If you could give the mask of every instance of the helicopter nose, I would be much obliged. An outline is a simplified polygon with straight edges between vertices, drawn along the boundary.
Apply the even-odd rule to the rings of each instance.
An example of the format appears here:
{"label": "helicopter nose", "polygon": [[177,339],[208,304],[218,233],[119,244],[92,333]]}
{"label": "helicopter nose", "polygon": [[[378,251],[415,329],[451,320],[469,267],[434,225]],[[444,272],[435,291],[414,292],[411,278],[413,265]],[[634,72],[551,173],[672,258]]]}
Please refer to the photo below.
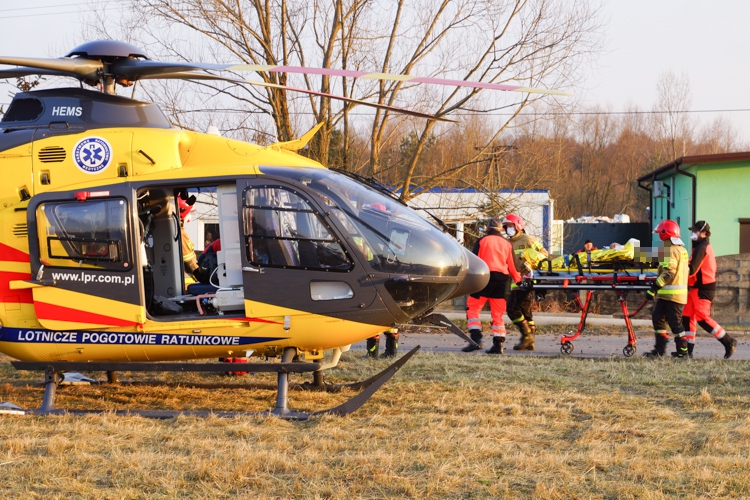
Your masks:
{"label": "helicopter nose", "polygon": [[486,263],[468,249],[463,249],[468,261],[468,271],[463,281],[453,294],[448,299],[473,293],[484,289],[488,284],[490,276],[490,272]]}

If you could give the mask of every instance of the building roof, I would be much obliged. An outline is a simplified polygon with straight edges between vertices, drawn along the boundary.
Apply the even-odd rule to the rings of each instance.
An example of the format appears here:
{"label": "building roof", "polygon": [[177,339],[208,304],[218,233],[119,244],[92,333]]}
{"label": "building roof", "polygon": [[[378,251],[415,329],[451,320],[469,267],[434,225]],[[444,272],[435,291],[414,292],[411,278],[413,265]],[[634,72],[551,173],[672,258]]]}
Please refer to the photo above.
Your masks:
{"label": "building roof", "polygon": [[702,155],[686,156],[677,159],[641,176],[637,179],[637,183],[653,181],[660,177],[661,175],[670,171],[679,171],[684,168],[699,164],[711,164],[750,160],[750,152],[738,152],[734,153],[729,153]]}

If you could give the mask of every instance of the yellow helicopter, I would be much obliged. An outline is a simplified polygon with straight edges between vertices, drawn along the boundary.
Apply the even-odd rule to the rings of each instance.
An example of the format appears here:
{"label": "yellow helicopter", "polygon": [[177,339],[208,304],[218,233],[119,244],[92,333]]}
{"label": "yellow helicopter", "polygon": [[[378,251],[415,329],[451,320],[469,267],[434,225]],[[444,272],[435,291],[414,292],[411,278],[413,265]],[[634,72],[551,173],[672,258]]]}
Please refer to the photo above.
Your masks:
{"label": "yellow helicopter", "polygon": [[[61,413],[54,405],[56,387],[69,371],[106,371],[114,383],[117,371],[228,371],[225,363],[196,363],[191,360],[251,356],[282,361],[233,364],[232,370],[278,372],[277,416],[302,419],[311,415],[288,409],[289,372],[313,373],[314,385],[323,386],[323,370],[333,367],[350,345],[407,321],[432,322],[467,337],[443,317],[431,313],[440,302],[484,288],[490,274],[485,264],[450,236],[380,189],[353,175],[332,170],[296,152],[312,138],[315,128],[298,140],[264,147],[219,136],[176,129],[155,104],[115,95],[115,87],[148,78],[223,79],[205,71],[306,71],[302,68],[157,62],[149,60],[141,50],[127,43],[107,40],[85,43],[59,59],[0,57],[0,64],[19,66],[0,70],[0,78],[39,75],[71,76],[100,89],[67,88],[18,92],[0,122],[0,166],[3,172],[0,202],[0,350],[12,358],[15,368],[46,371],[43,406],[29,413]],[[196,283],[186,284],[183,263],[192,257],[184,247],[184,215],[210,199],[218,215],[220,242],[214,269],[206,268]],[[414,350],[371,379],[355,386],[365,391],[330,413],[344,414],[355,410],[414,354]],[[417,78],[424,82],[526,91],[539,90],[503,85]],[[378,78],[413,78],[400,75],[371,74],[317,69],[328,74]],[[139,412],[147,416],[172,416],[158,412]],[[334,350],[329,362],[324,361],[325,350]]]}

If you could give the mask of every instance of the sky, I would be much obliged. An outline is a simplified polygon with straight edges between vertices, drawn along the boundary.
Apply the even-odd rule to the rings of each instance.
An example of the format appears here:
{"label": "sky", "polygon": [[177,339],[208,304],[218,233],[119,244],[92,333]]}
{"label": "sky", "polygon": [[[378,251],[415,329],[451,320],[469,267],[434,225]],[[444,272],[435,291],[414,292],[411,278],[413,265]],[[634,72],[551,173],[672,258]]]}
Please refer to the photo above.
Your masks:
{"label": "sky", "polygon": [[[597,105],[609,111],[620,112],[634,106],[645,111],[652,109],[657,99],[657,82],[662,75],[670,71],[678,76],[685,75],[690,85],[693,115],[704,124],[719,116],[724,116],[733,124],[738,134],[750,144],[750,96],[748,92],[750,65],[746,59],[750,53],[750,37],[747,33],[747,23],[750,18],[750,2],[739,0],[603,0],[602,14],[604,51],[585,68],[586,77],[579,88],[566,89],[588,106]],[[50,57],[60,56],[81,43],[80,19],[92,5],[106,3],[117,13],[118,0],[27,0],[12,4],[6,0],[0,3],[0,54],[7,56]],[[11,87],[0,88],[0,103],[8,104]]]}
{"label": "sky", "polygon": [[[747,57],[750,52],[750,38],[747,34],[747,22],[750,17],[750,2],[739,0],[715,0],[711,2],[692,0],[609,0],[602,10],[606,28],[604,37],[607,47],[591,68],[583,89],[575,90],[587,105],[597,105],[617,111],[622,111],[633,105],[649,111],[657,101],[657,83],[661,75],[670,71],[678,76],[685,75],[690,85],[694,115],[705,123],[721,115],[729,119],[746,140],[750,139],[750,95],[748,91],[750,68]],[[720,113],[697,113],[708,110],[746,110]]]}

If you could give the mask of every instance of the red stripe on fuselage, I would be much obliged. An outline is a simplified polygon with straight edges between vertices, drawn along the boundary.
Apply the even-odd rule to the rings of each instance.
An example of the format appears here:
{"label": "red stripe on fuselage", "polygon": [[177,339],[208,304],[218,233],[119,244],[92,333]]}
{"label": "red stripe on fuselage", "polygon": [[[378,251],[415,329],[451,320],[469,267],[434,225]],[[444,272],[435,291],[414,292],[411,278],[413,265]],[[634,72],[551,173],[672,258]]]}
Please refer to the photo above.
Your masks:
{"label": "red stripe on fuselage", "polygon": [[21,262],[30,262],[29,258],[29,254],[16,249],[7,245],[0,243],[0,261]]}
{"label": "red stripe on fuselage", "polygon": [[139,324],[134,321],[129,321],[118,318],[97,314],[79,310],[36,301],[34,304],[37,315],[40,320],[50,320],[96,324],[115,326],[134,326]]}
{"label": "red stripe on fuselage", "polygon": [[31,280],[31,275],[26,273],[6,272],[0,271],[0,301],[5,302],[24,303],[29,304],[33,302],[32,292],[31,289],[11,290],[9,286],[10,281],[23,280]]}

